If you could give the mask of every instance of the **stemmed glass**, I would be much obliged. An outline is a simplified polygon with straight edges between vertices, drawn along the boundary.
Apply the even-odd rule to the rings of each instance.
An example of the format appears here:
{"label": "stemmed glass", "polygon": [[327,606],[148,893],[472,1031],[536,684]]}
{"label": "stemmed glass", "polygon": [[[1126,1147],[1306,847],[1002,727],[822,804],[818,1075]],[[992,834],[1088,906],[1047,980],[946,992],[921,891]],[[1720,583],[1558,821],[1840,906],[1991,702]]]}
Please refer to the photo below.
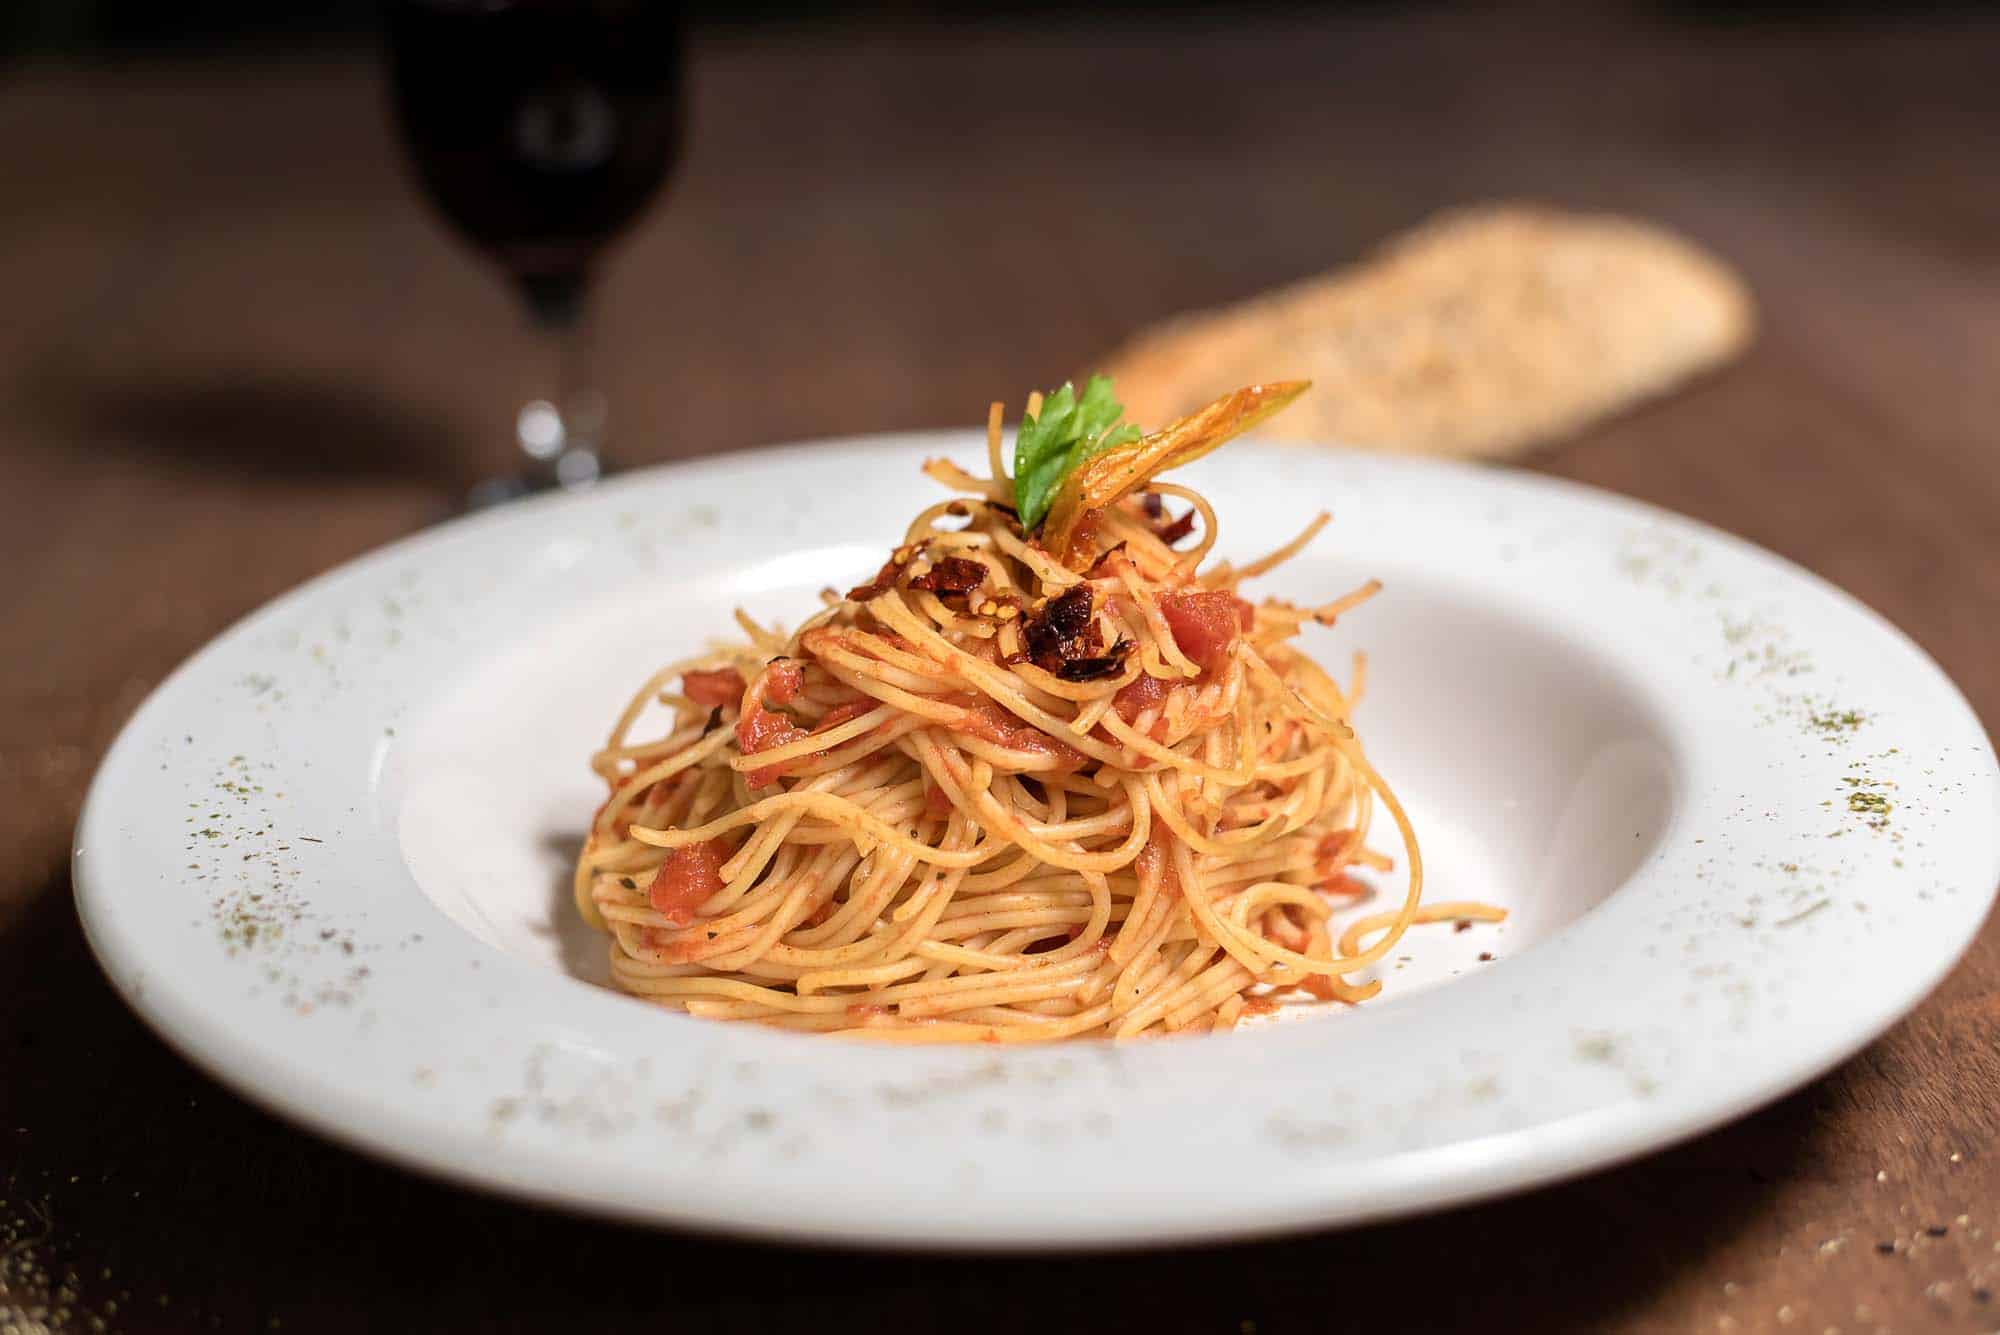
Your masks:
{"label": "stemmed glass", "polygon": [[476,506],[554,487],[585,485],[602,472],[606,403],[589,376],[588,308],[592,276],[610,241],[641,213],[662,186],[679,148],[682,120],[679,6],[647,0],[389,0],[387,21],[393,105],[406,147],[427,194],[447,220],[507,274],[552,351],[549,381],[518,410],[514,436],[524,458],[516,474],[479,483],[471,499]]}

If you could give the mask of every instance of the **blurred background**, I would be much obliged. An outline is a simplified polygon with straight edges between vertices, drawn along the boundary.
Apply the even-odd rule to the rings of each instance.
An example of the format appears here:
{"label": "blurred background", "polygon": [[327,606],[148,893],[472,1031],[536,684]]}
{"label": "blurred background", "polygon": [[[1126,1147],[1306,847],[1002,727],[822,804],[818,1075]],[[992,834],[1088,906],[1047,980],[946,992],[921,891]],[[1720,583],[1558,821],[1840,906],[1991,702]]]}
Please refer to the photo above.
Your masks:
{"label": "blurred background", "polygon": [[[621,236],[594,301],[592,376],[609,396],[617,452],[629,462],[798,435],[972,420],[990,394],[1057,379],[1148,320],[1323,269],[1445,205],[1500,196],[1623,209],[1675,223],[1724,250],[1783,244],[1787,210],[1824,210],[1856,229],[1984,229],[1950,193],[1986,198],[1970,155],[1996,133],[1981,81],[1995,50],[1992,25],[1971,5],[1395,3],[1143,7],[701,4],[687,10],[686,129],[663,196]],[[380,6],[357,0],[275,5],[244,0],[18,0],[6,9],[4,274],[18,316],[8,364],[34,382],[33,406],[73,441],[177,449],[196,462],[359,480],[386,473],[433,480],[450,493],[506,464],[516,408],[557,374],[512,291],[424,205],[389,116]],[[450,88],[480,56],[446,46],[415,77],[425,87]]]}
{"label": "blurred background", "polygon": [[[2000,420],[2000,20],[1989,6],[1868,3],[1379,3],[1280,6],[713,4],[688,9],[683,72],[663,74],[656,197],[633,185],[592,248],[583,378],[603,393],[611,458],[628,466],[809,436],[980,422],[986,403],[1074,375],[1150,323],[1331,269],[1449,206],[1504,199],[1619,212],[1667,225],[1730,263],[1757,295],[1758,340],[1731,368],[1532,456],[1525,465],[1688,511],[1801,561],[1887,613],[1941,661],[1988,720],[2000,718],[2000,533],[1993,423]],[[355,0],[10,0],[0,18],[0,470],[0,818],[0,1326],[76,1277],[70,1307],[126,1329],[302,1329],[344,1304],[401,1329],[529,1329],[575,1308],[639,1320],[660,1312],[660,1238],[466,1198],[299,1136],[219,1090],[145,1033],[98,979],[69,908],[68,838],[88,775],[124,717],[173,666],[242,613],[339,561],[461,510],[470,487],[517,467],[522,404],[558,392],[562,317],[575,301],[549,251],[453,225],[398,119],[381,9]],[[805,1256],[775,1268],[724,1242],[674,1242],[690,1280],[671,1310],[710,1329],[768,1329],[771,1312],[832,1324],[1019,1328],[1059,1293],[1168,1328],[1306,1330],[1336,1289],[1357,1323],[1399,1329],[1398,1297],[1419,1284],[1442,1325],[1561,1330],[1766,1328],[1797,1294],[1843,1295],[1811,1330],[1870,1306],[1898,1328],[1990,1329],[1948,1256],[1879,1267],[1865,1240],[2000,1197],[1990,1166],[1944,1167],[1970,1109],[1986,1109],[2000,957],[1993,935],[1916,1017],[1830,1080],[1694,1146],[1585,1182],[1439,1219],[1271,1246],[1059,1267],[1038,1261],[955,1268],[949,1291],[913,1287],[905,1262]],[[472,88],[481,53],[429,44],[405,90]],[[1878,1164],[1894,1169],[1905,1221],[1870,1194]],[[311,1201],[311,1247],[271,1221]],[[589,116],[548,126],[552,146],[589,141]],[[1838,1274],[1819,1263],[1837,1228],[1857,1236]],[[1577,1236],[1639,1239],[1577,1263]],[[439,1256],[438,1237],[502,1240]]]}
{"label": "blurred background", "polygon": [[[797,436],[973,421],[989,397],[1066,376],[1149,321],[1329,268],[1448,205],[1504,197],[1622,210],[1676,226],[1731,259],[1786,267],[1840,262],[1792,245],[1799,212],[1851,242],[1894,228],[1929,246],[1980,246],[1994,216],[1978,162],[2000,125],[1984,86],[1996,45],[1982,8],[1841,3],[1459,4],[1219,6],[697,4],[687,11],[687,61],[668,92],[684,115],[657,200],[637,202],[596,270],[586,376],[608,395],[615,455],[629,463]],[[499,270],[428,207],[392,119],[381,6],[357,1],[18,0],[6,9],[0,271],[15,311],[5,351],[20,405],[75,468],[106,449],[351,487],[387,477],[431,485],[439,503],[508,465],[521,402],[554,392],[558,359]],[[415,69],[417,87],[455,91],[483,52],[446,40]]]}
{"label": "blurred background", "polygon": [[[255,0],[200,0],[169,6],[141,0],[19,0],[8,30],[22,48],[59,51],[209,47],[246,41],[327,42],[365,36],[376,27],[381,6],[374,0],[312,0],[276,5]],[[801,0],[755,0],[737,5],[712,1],[679,6],[693,23],[706,29],[766,23],[924,23],[944,21],[1042,19],[1080,7],[1027,1],[1012,3],[805,3]],[[1845,15],[1927,14],[1981,8],[1969,0],[1924,0],[1912,5],[1889,5],[1880,0],[1766,0],[1738,5],[1719,0],[1653,0],[1651,6],[1664,14],[1742,20],[1781,18],[1787,21]],[[1201,13],[1242,16],[1262,13],[1454,7],[1449,0],[1341,0],[1332,3],[1277,5],[1171,4],[1129,0],[1089,7],[1100,13],[1135,15]],[[1587,1],[1559,0],[1536,7],[1557,13],[1591,7]]]}

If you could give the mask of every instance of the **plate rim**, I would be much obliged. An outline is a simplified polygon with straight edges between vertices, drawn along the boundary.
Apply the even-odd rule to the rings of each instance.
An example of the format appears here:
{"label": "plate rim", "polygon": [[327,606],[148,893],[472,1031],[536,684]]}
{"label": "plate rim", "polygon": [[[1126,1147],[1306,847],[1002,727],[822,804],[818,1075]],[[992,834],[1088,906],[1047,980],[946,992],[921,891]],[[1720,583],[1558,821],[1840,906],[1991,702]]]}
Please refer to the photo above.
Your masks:
{"label": "plate rim", "polygon": [[[1735,1094],[1687,1115],[1598,1127],[1585,1151],[1573,1143],[1511,1149],[1510,1167],[1412,1189],[1374,1204],[1328,1209],[1323,1202],[1252,1210],[1249,1217],[1163,1218],[1049,1230],[996,1227],[961,1232],[939,1231],[935,1219],[885,1223],[859,1233],[805,1216],[775,1217],[770,1209],[674,1209],[579,1191],[549,1177],[548,1165],[530,1156],[456,1156],[408,1122],[408,1109],[377,1109],[388,1122],[345,1121],[339,1109],[240,1047],[197,1008],[145,985],[144,960],[117,928],[110,890],[94,884],[95,850],[117,837],[105,795],[139,743],[140,725],[164,698],[256,629],[349,579],[491,528],[554,524],[565,507],[595,508],[608,496],[684,479],[725,478],[735,472],[864,448],[899,456],[978,440],[977,432],[918,431],[856,435],[714,455],[637,470],[583,495],[545,497],[503,511],[458,517],[364,552],[262,604],[216,635],[163,678],[125,724],[99,764],[79,815],[72,857],[73,893],[91,950],[119,994],[171,1048],[245,1098],[338,1143],[433,1177],[546,1205],[645,1223],[708,1229],[745,1237],[947,1250],[1034,1250],[1055,1246],[1111,1248],[1256,1237],[1379,1220],[1485,1199],[1595,1171],[1676,1144],[1735,1119],[1817,1078],[1868,1045],[1928,996],[1969,951],[2000,889],[2000,852],[1990,856],[1982,901],[1962,936],[1905,979],[1907,993],[1800,1068],[1740,1085]],[[1368,466],[1494,480],[1692,532],[1740,558],[1748,558],[1827,598],[1913,659],[1928,688],[1970,723],[1989,791],[2000,791],[1991,742],[1974,709],[1930,654],[1870,605],[1797,563],[1698,519],[1571,479],[1474,463],[1373,456]],[[1270,455],[1315,455],[1316,446],[1249,446]]]}

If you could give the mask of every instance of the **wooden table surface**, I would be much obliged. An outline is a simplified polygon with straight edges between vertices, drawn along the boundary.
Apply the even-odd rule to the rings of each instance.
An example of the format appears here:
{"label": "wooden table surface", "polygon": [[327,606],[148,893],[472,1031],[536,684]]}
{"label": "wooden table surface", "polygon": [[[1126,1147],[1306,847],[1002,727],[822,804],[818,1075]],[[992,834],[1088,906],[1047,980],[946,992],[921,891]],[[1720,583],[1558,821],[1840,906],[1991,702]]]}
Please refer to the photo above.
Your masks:
{"label": "wooden table surface", "polygon": [[[13,71],[0,84],[0,627],[0,1330],[99,1330],[984,1329],[1403,1330],[1993,1331],[2000,1317],[2000,930],[1992,927],[1938,993],[1859,1058],[1777,1105],[1687,1146],[1571,1184],[1429,1219],[1253,1246],[1107,1258],[917,1259],[754,1247],[581,1221],[443,1188],[323,1145],[228,1095],[153,1039],[99,980],[70,903],[67,842],[88,774],[124,717],[179,660],[241,614],[314,572],[449,513],[470,478],[504,465],[512,408],[541,365],[508,294],[422,211],[401,176],[371,59],[357,55]],[[1137,323],[1329,266],[1445,204],[1510,195],[1632,211],[1677,224],[1739,264],[1763,302],[1762,340],[1736,368],[1531,463],[1700,516],[1804,563],[1882,609],[1939,659],[1987,719],[2000,718],[2000,174],[2000,28],[1971,19],[1791,30],[1742,24],[1670,29],[1642,16],[1559,26],[1525,13],[1416,9],[1414,17],[1286,18],[1137,30],[1045,23],[1033,31],[735,33],[697,43],[691,152],[667,202],[617,256],[600,307],[603,369],[628,463],[809,435],[976,421],[989,398],[1070,373]]]}

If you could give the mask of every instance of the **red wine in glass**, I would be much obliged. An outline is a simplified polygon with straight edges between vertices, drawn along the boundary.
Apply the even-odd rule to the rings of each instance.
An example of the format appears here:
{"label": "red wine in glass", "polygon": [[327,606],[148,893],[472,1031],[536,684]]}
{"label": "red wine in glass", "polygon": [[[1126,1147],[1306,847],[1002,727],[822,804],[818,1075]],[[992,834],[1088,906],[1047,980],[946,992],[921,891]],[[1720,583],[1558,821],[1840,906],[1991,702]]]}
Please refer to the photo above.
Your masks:
{"label": "red wine in glass", "polygon": [[649,0],[391,0],[388,9],[389,57],[396,118],[424,189],[450,224],[508,273],[538,324],[562,347],[556,392],[525,405],[517,420],[517,442],[532,462],[527,476],[481,486],[482,500],[594,479],[601,468],[602,403],[582,375],[583,321],[593,271],[610,241],[641,214],[664,183],[680,145],[682,45],[678,6]]}

